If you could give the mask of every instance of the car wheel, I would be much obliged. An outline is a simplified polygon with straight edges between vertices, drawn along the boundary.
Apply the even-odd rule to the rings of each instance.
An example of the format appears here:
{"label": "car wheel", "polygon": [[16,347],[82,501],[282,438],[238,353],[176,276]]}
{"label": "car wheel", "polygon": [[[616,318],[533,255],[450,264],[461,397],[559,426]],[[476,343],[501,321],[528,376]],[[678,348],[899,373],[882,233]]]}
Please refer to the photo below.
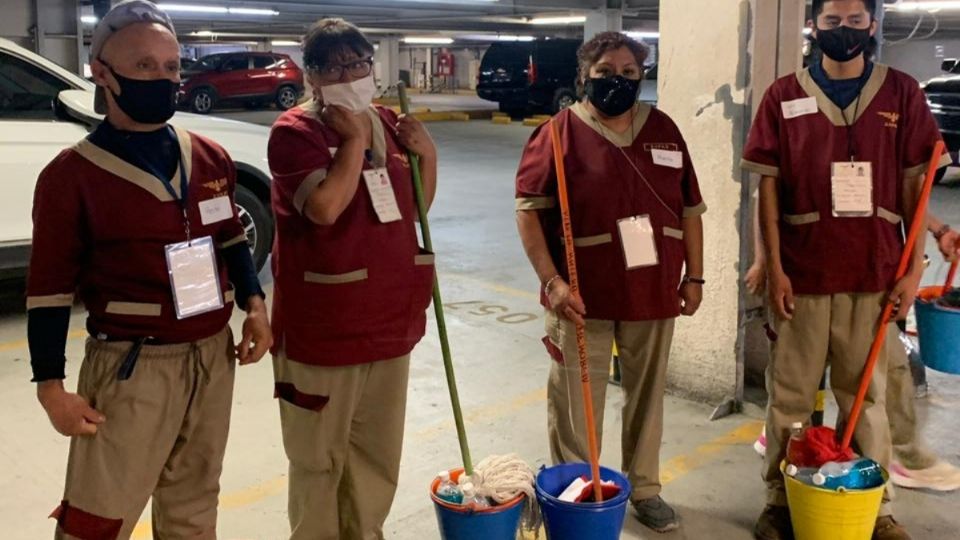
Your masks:
{"label": "car wheel", "polygon": [[578,98],[574,90],[567,88],[561,88],[556,91],[554,95],[553,106],[553,113],[555,114],[560,112],[565,109],[570,107],[578,101]]}
{"label": "car wheel", "polygon": [[293,107],[297,104],[299,96],[297,90],[292,86],[283,86],[278,89],[275,102],[278,108],[285,111]]}
{"label": "car wheel", "polygon": [[240,221],[244,229],[257,272],[259,272],[265,263],[272,247],[273,235],[273,220],[267,203],[261,200],[250,190],[241,184],[236,186],[235,200]]}
{"label": "car wheel", "polygon": [[946,167],[937,170],[934,180],[935,185],[936,184],[940,184],[945,176],[947,169]]}
{"label": "car wheel", "polygon": [[216,100],[214,92],[209,88],[200,88],[193,91],[190,95],[189,104],[192,112],[200,114],[209,114],[214,107]]}

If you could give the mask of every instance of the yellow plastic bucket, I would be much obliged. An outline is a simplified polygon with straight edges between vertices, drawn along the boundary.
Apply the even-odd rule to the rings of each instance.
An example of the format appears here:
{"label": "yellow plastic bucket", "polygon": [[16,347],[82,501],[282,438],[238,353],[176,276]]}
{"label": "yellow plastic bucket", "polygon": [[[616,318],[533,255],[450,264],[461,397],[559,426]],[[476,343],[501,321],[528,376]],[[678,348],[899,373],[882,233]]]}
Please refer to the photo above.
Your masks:
{"label": "yellow plastic bucket", "polygon": [[[795,536],[795,540],[870,540],[872,535],[882,502],[884,486],[866,490],[839,492],[807,485],[785,474],[786,461],[781,463],[781,472],[784,478],[788,503]],[[887,479],[887,474],[884,470],[884,478]]]}

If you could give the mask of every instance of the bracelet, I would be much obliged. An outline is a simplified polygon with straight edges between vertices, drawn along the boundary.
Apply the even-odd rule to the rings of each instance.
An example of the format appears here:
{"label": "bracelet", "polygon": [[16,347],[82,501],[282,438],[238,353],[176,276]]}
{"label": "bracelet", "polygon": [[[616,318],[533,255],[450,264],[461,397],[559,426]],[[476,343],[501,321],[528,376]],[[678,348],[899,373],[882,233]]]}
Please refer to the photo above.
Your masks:
{"label": "bracelet", "polygon": [[951,229],[950,224],[943,224],[942,227],[933,234],[934,238],[939,242]]}
{"label": "bracelet", "polygon": [[548,295],[550,294],[552,284],[557,280],[562,278],[563,277],[558,274],[549,279],[544,285],[543,288],[544,292]]}
{"label": "bracelet", "polygon": [[684,284],[688,283],[692,283],[700,285],[704,285],[706,282],[704,279],[691,277],[688,275],[684,275],[682,282]]}

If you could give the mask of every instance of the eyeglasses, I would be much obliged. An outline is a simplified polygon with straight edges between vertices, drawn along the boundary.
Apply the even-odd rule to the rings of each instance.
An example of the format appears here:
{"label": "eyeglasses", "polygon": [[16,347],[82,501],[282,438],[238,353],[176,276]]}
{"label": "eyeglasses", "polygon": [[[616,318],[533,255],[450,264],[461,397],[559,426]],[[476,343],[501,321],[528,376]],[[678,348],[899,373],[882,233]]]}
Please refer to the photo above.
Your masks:
{"label": "eyeglasses", "polygon": [[353,78],[359,79],[370,75],[374,63],[372,59],[368,58],[366,59],[345,64],[328,65],[320,68],[314,67],[309,68],[316,73],[323,82],[336,82],[341,81],[345,72]]}

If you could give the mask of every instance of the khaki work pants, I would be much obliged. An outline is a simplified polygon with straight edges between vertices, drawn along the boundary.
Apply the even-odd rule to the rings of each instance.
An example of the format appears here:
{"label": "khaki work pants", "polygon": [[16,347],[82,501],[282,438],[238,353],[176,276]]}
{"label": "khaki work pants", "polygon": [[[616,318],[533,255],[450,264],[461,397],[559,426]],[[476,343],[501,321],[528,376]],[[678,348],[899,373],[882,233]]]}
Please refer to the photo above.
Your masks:
{"label": "khaki work pants", "polygon": [[896,327],[890,327],[887,344],[889,367],[887,384],[886,407],[890,428],[894,458],[910,470],[918,470],[932,467],[940,460],[920,439],[917,428],[917,419],[915,405],[915,386],[906,352],[898,336],[899,332]]}
{"label": "khaki work pants", "polygon": [[[289,460],[290,477],[288,511],[291,528],[291,540],[380,540],[384,538],[382,527],[392,505],[398,482],[403,436],[409,367],[409,355],[395,359],[356,365],[331,367],[308,365],[287,359],[282,353],[274,357],[275,377],[277,381],[284,446]],[[284,392],[280,392],[279,385],[286,385]]]}
{"label": "khaki work pants", "polygon": [[[622,469],[632,484],[632,500],[638,501],[654,497],[660,493],[659,458],[663,427],[663,402],[667,365],[674,327],[674,319],[637,322],[586,320],[587,350],[598,445],[602,438],[605,399],[613,344],[617,343],[625,401],[622,410]],[[562,362],[554,362],[551,368],[548,387],[548,433],[553,463],[589,462],[589,449],[587,439],[575,328],[573,323],[548,310],[546,314],[546,327],[548,340],[562,352]]]}
{"label": "khaki work pants", "polygon": [[216,335],[193,343],[142,347],[130,379],[118,381],[117,371],[133,345],[129,342],[107,342],[88,339],[78,381],[78,393],[107,417],[95,436],[78,436],[71,440],[63,504],[55,513],[59,516],[55,539],[129,538],[149,498],[153,496],[152,513],[153,538],[215,540],[220,475],[228,435],[235,371],[235,350],[228,326]]}
{"label": "khaki work pants", "polygon": [[[775,320],[773,328],[778,337],[772,344],[770,362],[765,376],[769,398],[766,422],[767,447],[763,477],[767,484],[767,503],[780,506],[787,504],[779,463],[784,459],[791,424],[795,422],[807,423],[814,409],[817,391],[826,366],[830,364],[830,384],[839,407],[841,420],[848,416],[856,396],[867,358],[887,293],[875,293],[796,296],[793,320]],[[891,438],[886,409],[889,340],[886,341],[878,359],[854,436],[854,446],[860,454],[875,460],[887,468],[891,458]],[[880,515],[890,515],[892,488],[888,487]],[[891,323],[888,332],[897,332],[897,326]]]}

